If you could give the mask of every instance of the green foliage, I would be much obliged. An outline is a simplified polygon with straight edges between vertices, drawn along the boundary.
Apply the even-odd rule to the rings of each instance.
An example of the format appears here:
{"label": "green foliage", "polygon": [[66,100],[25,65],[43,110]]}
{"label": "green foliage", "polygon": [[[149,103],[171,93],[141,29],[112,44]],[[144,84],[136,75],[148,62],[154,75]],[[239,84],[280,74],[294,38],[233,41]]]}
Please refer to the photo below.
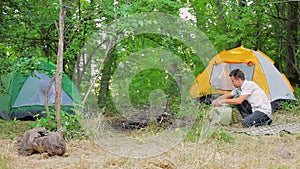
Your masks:
{"label": "green foliage", "polygon": [[203,107],[200,105],[202,108],[199,112],[197,116],[197,119],[195,124],[188,134],[186,138],[186,141],[189,141],[202,143],[209,139],[212,139],[217,141],[218,146],[221,146],[223,142],[224,143],[228,143],[233,144],[235,143],[235,140],[233,136],[229,133],[225,131],[221,128],[217,128],[211,124],[210,123],[207,116],[208,116],[209,108],[206,107],[208,106],[202,105],[205,107]]}
{"label": "green foliage", "polygon": [[209,106],[205,104],[200,104],[198,108],[194,113],[196,114],[195,124],[194,125],[186,136],[185,141],[194,142],[203,142],[211,136],[212,129],[207,117],[208,115]]}
{"label": "green foliage", "polygon": [[190,142],[197,142],[198,139],[199,141],[199,137],[201,133],[200,127],[193,127],[187,135],[185,139],[185,141]]}
{"label": "green foliage", "polygon": [[[166,73],[160,70],[147,69],[147,70],[141,72],[134,77],[131,82],[129,88],[130,97],[131,103],[135,106],[139,108],[144,108],[142,107],[146,106],[148,107],[151,103],[149,102],[150,94],[155,90],[159,90],[164,91],[167,100],[166,100],[165,101],[163,96],[156,95],[152,96],[152,101],[156,102],[158,104],[162,104],[163,102],[166,104],[161,106],[167,107],[167,101],[171,102],[174,106],[180,104],[180,96],[178,86],[177,87],[176,82],[172,77],[168,77]],[[174,87],[172,86],[175,85]]]}
{"label": "green foliage", "polygon": [[[125,93],[127,88],[119,87],[125,84],[128,84],[128,80],[130,80],[129,89],[129,95],[131,103],[138,108],[145,108],[149,107],[150,103],[149,97],[151,96],[151,93],[160,90],[164,92],[167,99],[167,109],[173,112],[177,110],[181,100],[179,91],[178,78],[186,78],[179,74],[174,73],[182,68],[182,65],[172,64],[174,61],[167,58],[167,57],[162,60],[156,59],[151,59],[159,56],[151,50],[165,50],[175,54],[190,68],[192,73],[196,76],[200,71],[204,69],[203,63],[201,61],[198,57],[189,51],[192,50],[176,39],[171,38],[167,36],[149,33],[151,34],[147,34],[135,35],[134,38],[130,37],[126,38],[118,45],[116,47],[111,56],[106,63],[102,72],[103,74],[100,82],[100,86],[99,97],[100,105],[104,105],[102,99],[104,95],[109,95],[111,98],[111,90],[114,90],[115,97],[121,98],[120,94]],[[153,68],[145,68],[150,65],[156,66],[157,65],[165,65],[160,67],[166,70],[162,70]],[[120,71],[116,75],[115,69],[120,65],[125,66],[124,70]],[[107,83],[110,83],[110,90],[109,92],[105,92],[104,87]],[[106,108],[110,106],[112,102],[107,99],[106,102]],[[129,76],[137,72],[131,80]],[[131,54],[136,53],[141,54],[141,56]],[[147,52],[144,53],[139,53],[139,50]],[[141,62],[135,62],[135,58]],[[117,85],[111,85],[112,83],[117,83]],[[126,60],[130,60],[128,65]],[[113,75],[112,80],[109,77]],[[112,112],[109,110],[105,112]]]}
{"label": "green foliage", "polygon": [[276,169],[290,169],[290,167],[286,166],[280,166]]}
{"label": "green foliage", "polygon": [[286,111],[294,113],[298,115],[300,115],[300,103],[299,98],[298,100],[289,102],[283,102],[281,106],[282,106],[283,111]]}
{"label": "green foliage", "polygon": [[0,129],[1,127],[0,134],[0,139],[10,139],[12,140],[23,135],[26,131],[32,128],[33,121],[23,121],[17,120],[15,119],[11,121],[6,120],[2,120],[0,117]]}
{"label": "green foliage", "polygon": [[5,158],[5,156],[0,156],[0,168],[3,169],[9,169],[8,164],[9,163],[8,159]]}
{"label": "green foliage", "polygon": [[296,99],[297,100],[282,101],[280,104],[280,109],[275,113],[282,114],[291,113],[295,115],[300,115],[300,108],[299,87],[295,87],[294,90],[295,88],[294,93],[294,95]]}
{"label": "green foliage", "polygon": [[[52,46],[57,42],[55,38],[57,32],[53,30],[55,22],[58,18],[57,14],[58,10],[53,3],[55,1],[46,1],[48,2],[40,1],[27,1],[15,0],[13,1],[1,1],[1,6],[3,6],[1,13],[6,15],[1,15],[3,20],[5,24],[1,24],[0,29],[5,30],[6,34],[2,34],[0,43],[5,44],[4,48],[4,52],[8,52],[10,56],[17,57],[29,57],[40,56],[44,49],[50,51]],[[47,39],[47,41],[43,41],[43,39]]]}
{"label": "green foliage", "polygon": [[35,69],[35,65],[36,61],[35,58],[19,58],[8,57],[4,58],[0,58],[0,93],[8,92],[4,89],[6,89],[8,83],[9,83],[8,79],[6,79],[10,73],[15,72],[19,73],[20,74],[32,74],[34,69]]}
{"label": "green foliage", "polygon": [[281,110],[278,112],[281,113],[291,112],[297,115],[300,115],[300,89],[299,87],[295,87],[294,90],[294,95],[296,99],[295,101],[288,101],[282,102],[281,106]]}
{"label": "green foliage", "polygon": [[296,140],[300,140],[300,134],[296,134]]}
{"label": "green foliage", "polygon": [[[295,52],[299,52],[298,41],[294,41],[292,37],[294,37],[289,35],[289,28],[285,25],[294,25],[295,30],[293,31],[300,33],[299,24],[294,23],[294,18],[290,18],[289,11],[289,6],[295,6],[296,1],[294,5],[290,2],[279,2],[274,0],[250,1],[243,0],[241,1],[214,1],[204,0],[200,1],[196,0],[191,0],[189,5],[195,10],[193,12],[197,18],[197,27],[203,31],[209,38],[214,45],[217,51],[219,52],[225,49],[230,49],[242,45],[248,48],[262,51],[272,58],[275,62],[275,66],[282,72],[289,73],[288,70],[293,69],[294,72],[298,72],[299,63],[294,64],[292,68],[287,66],[290,61],[295,62],[299,61],[300,57]],[[294,58],[288,58],[287,54],[289,51],[288,44],[294,46],[295,51],[293,55]],[[295,8],[294,14],[298,15],[297,9]],[[297,82],[292,81],[293,84],[297,84]],[[289,77],[289,74],[285,74]]]}
{"label": "green foliage", "polygon": [[[289,36],[286,29],[286,25],[291,25],[287,19],[288,2],[272,3],[276,0],[268,1],[264,0],[255,2],[245,1],[227,1],[191,0],[187,2],[170,0],[119,0],[116,4],[113,0],[93,1],[68,1],[64,2],[66,13],[65,28],[64,70],[72,79],[76,63],[82,55],[81,60],[90,61],[83,49],[85,44],[92,34],[103,29],[102,25],[106,25],[117,19],[143,12],[147,13],[157,11],[178,16],[180,8],[188,7],[190,12],[196,16],[197,22],[191,25],[197,26],[209,39],[213,44],[218,52],[227,49],[242,45],[248,48],[261,50],[273,59],[281,72],[287,70],[285,58]],[[33,1],[13,0],[9,1],[0,1],[0,18],[2,22],[0,26],[0,49],[0,73],[0,91],[6,86],[2,77],[19,68],[31,68],[23,63],[25,57],[34,60],[35,57],[44,57],[55,63],[56,59],[58,42],[57,38],[58,30],[57,26],[59,9],[58,2],[54,0],[45,1],[41,0]],[[177,39],[166,35],[146,34],[134,35],[131,29],[125,24],[120,27],[120,32],[130,35],[114,46],[109,54],[112,60],[107,65],[111,70],[103,71],[100,84],[95,93],[98,97],[99,104],[114,110],[113,102],[110,98],[112,94],[110,90],[101,91],[104,87],[109,88],[115,67],[125,58],[136,51],[159,48],[170,51],[180,57],[189,67],[196,77],[205,67],[189,47],[184,45]],[[140,79],[144,76],[142,71],[133,81],[131,85],[130,98],[138,108],[149,103],[147,99],[150,92],[150,88],[147,83],[136,82],[136,79]],[[170,77],[159,89],[166,92],[169,105],[176,110],[176,104],[181,101],[177,93],[178,88]],[[151,79],[151,85],[157,85],[165,75],[158,71],[152,71],[151,76],[156,78]],[[88,80],[92,77],[76,72],[79,76],[75,83],[80,86],[83,79]],[[137,24],[133,21],[129,27],[149,24],[140,20]],[[135,98],[134,93],[137,89],[144,92],[136,96],[140,99]],[[82,69],[90,72],[88,65],[82,65]],[[21,64],[15,64],[18,59]]]}
{"label": "green foliage", "polygon": [[295,97],[299,102],[300,98],[300,86],[296,86],[295,88],[294,86],[294,93]]}
{"label": "green foliage", "polygon": [[[80,117],[77,115],[69,113],[62,111],[61,114],[61,118],[62,132],[65,139],[81,138],[84,134],[83,130],[80,124]],[[49,116],[40,118],[38,116],[34,117],[37,118],[35,123],[32,125],[35,127],[44,127],[49,131],[57,131],[57,127],[56,112],[48,112],[50,113]],[[46,111],[41,113],[45,113],[46,115]]]}
{"label": "green foliage", "polygon": [[197,113],[196,119],[196,123],[187,135],[186,140],[185,138],[186,141],[197,142],[202,143],[209,139],[212,139],[217,141],[218,146],[222,146],[223,143],[229,143],[234,145],[235,141],[234,137],[223,129],[213,125],[211,124],[208,118],[208,113],[210,112],[210,108],[208,105],[202,104],[201,104]]}
{"label": "green foliage", "polygon": [[213,139],[217,140],[218,143],[223,143],[223,142],[232,144],[235,143],[235,140],[233,136],[229,133],[220,128],[217,129],[213,132],[212,137]]}

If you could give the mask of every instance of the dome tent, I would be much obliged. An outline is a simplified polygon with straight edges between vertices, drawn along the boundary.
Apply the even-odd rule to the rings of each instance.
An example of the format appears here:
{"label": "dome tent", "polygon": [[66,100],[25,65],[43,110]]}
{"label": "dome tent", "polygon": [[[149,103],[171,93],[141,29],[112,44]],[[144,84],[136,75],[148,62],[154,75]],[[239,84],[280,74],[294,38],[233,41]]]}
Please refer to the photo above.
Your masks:
{"label": "dome tent", "polygon": [[[45,91],[48,87],[56,67],[53,63],[48,62],[42,59],[41,58],[34,71],[30,73],[22,74],[14,72],[5,77],[4,93],[0,93],[0,117],[7,120],[20,119],[34,116],[38,113],[42,118],[43,114],[41,112],[45,110]],[[74,111],[74,106],[79,103],[80,99],[80,95],[78,90],[69,77],[65,74],[63,74],[62,81],[62,93],[61,102],[62,110],[70,112]],[[54,108],[55,98],[55,83],[54,81],[49,89],[48,96],[48,103],[50,110]]]}
{"label": "dome tent", "polygon": [[225,50],[221,52],[214,57],[210,60],[208,65],[204,71],[197,76],[193,84],[190,89],[190,93],[193,98],[200,98],[200,100],[207,96],[211,96],[217,94],[223,94],[232,91],[234,87],[229,77],[229,72],[234,69],[239,68],[245,73],[245,77],[247,80],[251,80],[255,82],[264,90],[273,106],[277,101],[288,100],[295,100],[293,92],[293,88],[288,80],[285,75],[280,73],[277,68],[273,65],[274,61],[261,51],[256,51],[249,49],[245,48],[242,46],[229,50]]}

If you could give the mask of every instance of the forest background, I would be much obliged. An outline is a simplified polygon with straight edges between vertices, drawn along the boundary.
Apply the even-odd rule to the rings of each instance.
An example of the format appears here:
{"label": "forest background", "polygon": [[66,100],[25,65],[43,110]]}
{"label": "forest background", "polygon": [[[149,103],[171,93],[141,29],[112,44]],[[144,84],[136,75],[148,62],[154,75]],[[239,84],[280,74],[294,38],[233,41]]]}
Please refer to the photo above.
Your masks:
{"label": "forest background", "polygon": [[[172,53],[178,56],[187,64],[195,77],[204,70],[205,64],[196,55],[191,48],[179,40],[167,34],[144,33],[135,34],[128,29],[128,25],[119,25],[118,34],[126,34],[118,44],[113,44],[110,40],[99,42],[107,49],[100,60],[84,50],[86,45],[94,33],[105,31],[104,25],[108,25],[121,18],[141,13],[158,12],[182,18],[188,26],[172,28],[184,32],[187,27],[198,30],[205,34],[217,53],[226,50],[241,46],[251,49],[262,51],[275,61],[275,65],[281,73],[285,73],[295,89],[295,94],[299,104],[300,65],[299,34],[299,1],[294,0],[163,0],[71,0],[63,2],[64,24],[63,71],[72,79],[79,89],[87,89],[92,81],[96,78],[95,84],[92,92],[94,97],[88,98],[87,103],[91,101],[96,102],[97,109],[109,114],[117,112],[112,99],[119,90],[111,86],[117,67],[133,53],[144,50],[159,49]],[[28,129],[33,127],[31,122],[1,120],[0,168],[254,168],[297,168],[299,164],[299,148],[300,135],[290,135],[283,133],[272,136],[260,137],[252,137],[240,134],[233,135],[221,129],[212,134],[212,138],[205,144],[200,144],[201,125],[197,123],[183,142],[170,151],[148,159],[138,160],[114,155],[97,146],[89,140],[69,140],[67,144],[68,152],[64,157],[49,157],[45,155],[25,157],[18,155],[14,140]],[[31,72],[42,57],[56,64],[58,55],[60,19],[59,21],[60,5],[57,0],[0,0],[0,90],[3,90],[4,81],[3,77],[14,71],[25,73]],[[174,79],[167,72],[156,69],[145,69],[134,76],[130,83],[129,88],[130,101],[135,106],[143,109],[149,106],[149,96],[153,90],[160,89],[166,93],[168,108],[176,110],[180,100],[180,90]],[[287,109],[274,114],[273,124],[290,123],[299,123],[299,107],[285,105]],[[85,136],[82,132],[78,132],[79,126],[68,117],[63,114],[62,121],[63,127],[69,127],[66,139],[74,138],[78,135]],[[94,63],[104,63],[100,74],[97,70],[102,67],[93,67]],[[179,65],[170,64],[170,70],[180,69]],[[140,26],[147,24],[147,21],[140,20],[136,24]],[[40,119],[37,123],[48,124],[48,118],[45,122]],[[157,25],[166,24],[155,22],[155,17],[151,24]],[[158,129],[150,127],[150,134]],[[123,83],[127,79],[119,79],[118,83]],[[83,97],[88,90],[81,90]],[[237,119],[233,119],[235,124],[240,124]],[[135,135],[134,139],[141,139]]]}
{"label": "forest background", "polygon": [[[160,12],[182,18],[190,22],[186,22],[203,32],[208,38],[217,52],[241,46],[251,49],[262,51],[272,58],[280,72],[285,73],[294,87],[300,85],[299,28],[299,1],[251,0],[222,1],[218,0],[213,1],[205,0],[176,1],[168,0],[121,0],[117,1],[107,0],[98,1],[94,0],[75,0],[63,2],[65,14],[64,45],[63,71],[72,78],[78,87],[85,85],[83,81],[92,81],[98,74],[92,73],[88,75],[81,73],[82,69],[92,72],[91,62],[96,62],[91,55],[86,54],[83,49],[89,38],[96,32],[101,31],[103,25],[107,25],[119,18],[141,13]],[[0,1],[1,36],[0,45],[0,72],[1,78],[13,71],[27,72],[33,69],[35,63],[41,57],[56,63],[57,58],[59,23],[58,17],[59,13],[59,3],[54,0],[45,1],[41,0],[31,1],[14,0],[10,1]],[[177,39],[170,36],[152,33],[138,34],[133,34],[121,26],[119,30],[125,34],[130,34],[117,44],[111,45],[108,40],[101,43],[110,49],[105,52],[108,59],[102,60],[104,66],[93,90],[99,107],[111,112],[115,109],[111,99],[111,88],[110,83],[118,64],[132,53],[145,49],[161,48],[176,54],[187,64],[195,76],[204,70],[205,66],[191,49]],[[165,71],[149,69],[140,72],[132,80],[129,91],[132,104],[138,107],[149,105],[148,96],[151,91],[158,88],[166,92],[168,99],[168,104],[177,104],[179,93],[177,84]],[[177,65],[171,65],[175,70]],[[0,84],[3,87],[3,78]],[[184,14],[179,13],[184,10]]]}

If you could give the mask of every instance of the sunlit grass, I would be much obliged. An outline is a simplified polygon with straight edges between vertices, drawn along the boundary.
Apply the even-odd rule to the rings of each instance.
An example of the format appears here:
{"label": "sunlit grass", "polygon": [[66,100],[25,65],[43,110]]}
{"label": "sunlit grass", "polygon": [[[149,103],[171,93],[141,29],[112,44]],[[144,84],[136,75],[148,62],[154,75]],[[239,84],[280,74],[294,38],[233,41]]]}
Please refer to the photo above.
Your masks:
{"label": "sunlit grass", "polygon": [[1,127],[0,134],[0,138],[3,139],[15,139],[15,138],[23,135],[25,131],[29,130],[29,129],[33,128],[32,125],[35,122],[31,121],[26,121],[12,120],[12,121],[0,119],[0,129]]}
{"label": "sunlit grass", "polygon": [[2,156],[0,156],[0,168],[3,169],[8,169],[8,161]]}

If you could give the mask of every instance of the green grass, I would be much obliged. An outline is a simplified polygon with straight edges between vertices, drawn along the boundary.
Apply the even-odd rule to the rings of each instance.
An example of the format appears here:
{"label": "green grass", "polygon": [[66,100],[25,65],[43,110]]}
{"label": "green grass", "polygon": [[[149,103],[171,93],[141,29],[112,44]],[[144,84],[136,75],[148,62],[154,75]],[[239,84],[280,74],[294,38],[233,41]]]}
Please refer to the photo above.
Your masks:
{"label": "green grass", "polygon": [[[56,122],[55,115],[47,117],[46,117],[32,121],[10,120],[12,121],[0,119],[0,139],[10,139],[12,140],[19,137],[23,135],[26,131],[36,127],[43,127],[47,130],[51,132],[56,131],[57,124]],[[61,117],[62,131],[65,139],[67,139],[80,138],[84,136],[84,132],[82,128],[81,127],[78,117],[70,114],[65,113],[61,113]]]}
{"label": "green grass", "polygon": [[8,169],[8,160],[7,160],[1,156],[0,157],[0,168],[3,169]]}
{"label": "green grass", "polygon": [[0,139],[14,139],[20,136],[22,136],[25,132],[26,131],[32,128],[33,128],[32,125],[34,122],[32,121],[21,121],[17,120],[11,121],[0,119],[0,129],[1,127],[0,134]]}

